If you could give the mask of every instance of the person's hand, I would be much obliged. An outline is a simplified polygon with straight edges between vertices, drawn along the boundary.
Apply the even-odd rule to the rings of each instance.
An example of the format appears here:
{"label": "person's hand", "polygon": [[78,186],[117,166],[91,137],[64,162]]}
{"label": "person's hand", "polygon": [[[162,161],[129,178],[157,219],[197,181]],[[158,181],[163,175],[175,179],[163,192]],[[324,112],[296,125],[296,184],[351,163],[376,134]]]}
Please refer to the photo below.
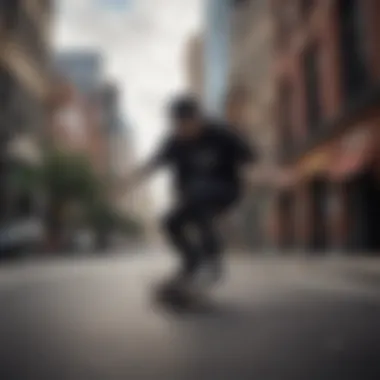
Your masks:
{"label": "person's hand", "polygon": [[124,176],[120,181],[119,185],[120,191],[122,191],[126,193],[131,191],[133,190],[140,184],[151,174],[152,170],[150,165],[146,165],[139,167],[134,170],[130,173]]}
{"label": "person's hand", "polygon": [[130,176],[127,176],[120,181],[119,186],[120,191],[124,193],[129,193],[132,189],[132,181]]}
{"label": "person's hand", "polygon": [[118,179],[112,184],[111,189],[111,196],[116,197],[118,197],[126,195],[131,191],[132,186],[131,186],[129,177],[123,177],[125,178],[120,178]]}

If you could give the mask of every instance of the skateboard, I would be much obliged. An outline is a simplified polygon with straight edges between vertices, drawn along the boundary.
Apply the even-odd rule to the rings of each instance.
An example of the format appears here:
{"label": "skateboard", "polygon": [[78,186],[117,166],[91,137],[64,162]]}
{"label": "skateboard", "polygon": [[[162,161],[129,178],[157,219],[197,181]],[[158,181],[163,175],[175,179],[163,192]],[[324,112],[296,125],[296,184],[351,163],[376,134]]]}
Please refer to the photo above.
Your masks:
{"label": "skateboard", "polygon": [[165,283],[158,286],[156,290],[156,301],[158,301],[160,305],[175,311],[189,311],[194,310],[200,311],[210,306],[210,302],[209,293],[206,289],[198,289],[194,287],[189,286],[185,287],[174,287],[166,283]]}

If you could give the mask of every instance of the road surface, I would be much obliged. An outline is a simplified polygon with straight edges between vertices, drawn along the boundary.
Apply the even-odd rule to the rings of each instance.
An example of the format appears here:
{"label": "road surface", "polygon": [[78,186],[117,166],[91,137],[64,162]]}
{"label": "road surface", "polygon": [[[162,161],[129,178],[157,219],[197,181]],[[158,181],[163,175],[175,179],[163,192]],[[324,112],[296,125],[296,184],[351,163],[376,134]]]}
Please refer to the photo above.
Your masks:
{"label": "road surface", "polygon": [[[380,379],[380,276],[353,264],[345,266],[344,262],[332,263],[328,260],[284,259],[259,259],[237,258],[230,261],[228,280],[217,291],[209,309],[183,315],[166,313],[151,302],[151,289],[155,283],[172,269],[169,257],[146,254],[124,257],[67,259],[3,265],[0,269],[0,380],[132,380],[136,379],[199,380],[207,379],[246,380],[354,380]],[[376,265],[367,264],[369,270]]]}

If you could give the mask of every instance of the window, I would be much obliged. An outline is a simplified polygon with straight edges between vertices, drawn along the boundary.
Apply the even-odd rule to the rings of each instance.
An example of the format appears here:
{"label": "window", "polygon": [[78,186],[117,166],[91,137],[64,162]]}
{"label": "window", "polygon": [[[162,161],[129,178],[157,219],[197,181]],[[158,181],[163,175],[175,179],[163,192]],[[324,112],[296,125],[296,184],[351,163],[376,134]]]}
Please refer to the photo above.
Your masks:
{"label": "window", "polygon": [[309,15],[311,13],[312,9],[315,5],[315,0],[300,0],[300,10],[302,15],[305,16]]}
{"label": "window", "polygon": [[279,110],[278,114],[279,120],[279,126],[280,130],[279,133],[281,141],[281,152],[282,156],[287,155],[292,149],[294,144],[292,122],[292,91],[291,87],[289,83],[284,82],[280,85],[279,94]]}
{"label": "window", "polygon": [[23,218],[24,217],[29,217],[33,215],[33,200],[30,194],[24,193],[25,194],[20,194],[15,201],[15,205],[14,216],[17,217]]}
{"label": "window", "polygon": [[52,14],[53,11],[54,13],[55,7],[55,2],[51,0],[42,0],[41,2],[40,0],[40,5],[44,14],[47,15]]}
{"label": "window", "polygon": [[18,17],[21,4],[21,0],[11,0],[13,1],[5,0],[0,0],[0,13],[2,16],[4,24],[5,29],[7,30],[11,30],[15,28],[17,24],[18,20]]}
{"label": "window", "polygon": [[70,105],[58,111],[56,115],[57,120],[57,124],[61,126],[66,132],[70,139],[76,142],[84,142],[85,136],[84,137],[85,130],[84,132],[85,122],[83,112],[78,106],[74,105]]}
{"label": "window", "polygon": [[291,31],[292,31],[293,25],[296,21],[296,10],[294,1],[286,0],[282,0],[278,2],[277,7],[275,13],[276,13],[277,29],[277,44],[280,49],[284,47],[289,43]]}
{"label": "window", "polygon": [[10,104],[12,95],[13,83],[13,79],[8,70],[4,68],[0,67],[0,116],[1,114],[0,121],[0,144],[2,144],[11,132],[10,125]]}
{"label": "window", "polygon": [[0,68],[0,110],[2,110],[6,109],[10,99],[11,89],[11,84],[12,80],[10,75],[8,71],[4,68]]}
{"label": "window", "polygon": [[306,93],[306,108],[308,134],[313,136],[318,129],[319,129],[321,121],[321,108],[320,99],[319,76],[319,69],[318,64],[319,52],[318,45],[315,44],[306,49],[303,59],[304,73],[304,82]]}
{"label": "window", "polygon": [[35,60],[38,65],[42,65],[45,61],[47,53],[47,49],[45,46],[38,26],[27,12],[25,9],[21,9],[19,13],[19,20],[17,28],[17,33],[19,38],[19,42],[27,50],[31,57]]}
{"label": "window", "polygon": [[356,0],[338,0],[338,9],[340,32],[340,41],[342,65],[342,76],[343,88],[345,95],[346,101],[351,100],[361,93],[368,85],[368,74],[366,64],[365,39],[365,28],[360,6],[360,1]]}
{"label": "window", "polygon": [[30,131],[37,131],[41,128],[42,120],[41,114],[43,113],[42,104],[38,97],[31,92],[24,84],[17,80],[14,80],[12,86],[12,94],[8,109],[9,120],[10,127],[14,133]]}

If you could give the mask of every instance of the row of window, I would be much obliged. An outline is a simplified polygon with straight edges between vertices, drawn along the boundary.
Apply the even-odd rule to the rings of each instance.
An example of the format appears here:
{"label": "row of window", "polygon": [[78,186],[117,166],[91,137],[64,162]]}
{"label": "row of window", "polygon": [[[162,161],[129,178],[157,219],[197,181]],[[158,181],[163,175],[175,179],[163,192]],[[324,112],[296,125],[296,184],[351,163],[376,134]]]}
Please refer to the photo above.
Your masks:
{"label": "row of window", "polygon": [[315,4],[315,0],[279,0],[276,5],[275,12],[275,17],[277,26],[276,41],[277,48],[281,50],[285,48],[288,44],[290,40],[291,34],[296,24],[299,19],[305,19],[310,14],[312,9]]}
{"label": "row of window", "polygon": [[4,29],[15,37],[17,41],[27,52],[30,56],[34,58],[40,66],[45,60],[47,52],[47,48],[40,32],[39,27],[23,5],[22,0],[0,0],[0,23]]}
{"label": "row of window", "polygon": [[[0,66],[0,114],[2,115],[0,123],[0,134],[2,150],[9,142],[9,138],[13,137],[16,130],[24,128],[33,128],[43,119],[37,114],[41,111],[36,103],[37,101],[24,87],[19,84],[9,71]],[[43,43],[42,39],[38,31],[38,27],[23,8],[22,0],[0,0],[0,23],[2,28],[5,32],[13,35],[16,39],[39,64],[44,56]],[[27,217],[33,213],[33,202],[31,196],[28,192],[17,194],[12,194],[12,199],[9,199],[6,195],[7,190],[5,184],[9,182],[5,174],[13,170],[3,166],[9,164],[3,162],[0,172],[0,176],[3,181],[1,202],[0,206],[2,217],[5,218],[12,214],[12,217]]]}
{"label": "row of window", "polygon": [[47,47],[43,38],[39,27],[29,13],[22,7],[19,12],[17,26],[15,31],[18,41],[23,47],[26,50],[27,54],[31,56],[39,66],[43,65],[46,61],[47,55]]}
{"label": "row of window", "polygon": [[5,108],[6,109],[7,108],[10,97],[11,89],[11,81],[12,83],[10,72],[3,67],[0,67],[0,114],[2,114]]}
{"label": "row of window", "polygon": [[[38,99],[32,95],[29,91],[16,80],[6,68],[0,66],[0,113],[2,117],[0,119],[0,143],[1,153],[4,153],[9,145],[11,140],[16,134],[26,130],[32,130],[42,125],[43,119],[43,109]],[[0,203],[0,223],[10,217],[15,218],[22,218],[31,216],[35,211],[32,195],[28,189],[20,189],[17,194],[8,186],[11,186],[11,180],[9,176],[13,174],[15,169],[9,159],[2,157],[0,164],[0,180],[2,181]]]}
{"label": "row of window", "polygon": [[13,1],[5,0],[0,0],[0,10],[1,26],[6,30],[13,30],[17,23],[18,13],[19,10],[21,5],[21,0],[11,0]]}
{"label": "row of window", "polygon": [[[365,50],[366,42],[366,35],[359,0],[337,0],[337,19],[339,34],[341,77],[342,88],[344,96],[343,102],[344,106],[348,106],[354,101],[369,87],[369,77],[367,61],[367,55]],[[303,52],[302,61],[302,73],[306,99],[306,124],[308,137],[312,138],[319,132],[323,122],[323,117],[321,101],[320,74],[320,46],[316,43],[311,45]],[[279,88],[279,117],[282,136],[282,153],[286,155],[294,149],[295,141],[292,125],[293,121],[292,113],[293,103],[292,87],[291,83],[285,82]]]}
{"label": "row of window", "polygon": [[43,121],[43,107],[39,99],[35,96],[24,86],[19,83],[17,79],[13,77],[7,69],[3,68],[0,71],[0,112],[3,117],[1,119],[1,131],[7,134],[29,130],[37,130]]}

